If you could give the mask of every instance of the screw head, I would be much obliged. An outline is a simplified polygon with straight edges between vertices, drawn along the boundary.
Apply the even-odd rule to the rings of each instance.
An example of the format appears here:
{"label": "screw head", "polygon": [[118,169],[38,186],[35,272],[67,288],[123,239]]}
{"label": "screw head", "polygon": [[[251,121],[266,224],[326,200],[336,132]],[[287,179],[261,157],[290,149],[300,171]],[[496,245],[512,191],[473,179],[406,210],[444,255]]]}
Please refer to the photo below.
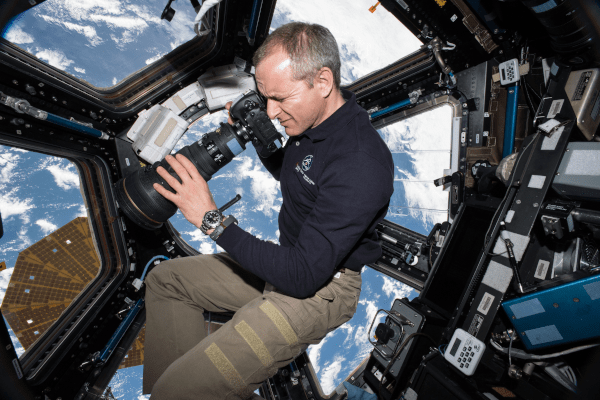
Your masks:
{"label": "screw head", "polygon": [[521,200],[516,200],[516,204],[521,204]]}
{"label": "screw head", "polygon": [[553,303],[553,307],[556,308],[560,307],[559,306],[558,303]]}
{"label": "screw head", "polygon": [[535,208],[537,208],[539,204],[538,203],[534,203],[533,206]]}
{"label": "screw head", "polygon": [[574,302],[578,302],[581,301],[577,298],[574,298],[573,300]]}

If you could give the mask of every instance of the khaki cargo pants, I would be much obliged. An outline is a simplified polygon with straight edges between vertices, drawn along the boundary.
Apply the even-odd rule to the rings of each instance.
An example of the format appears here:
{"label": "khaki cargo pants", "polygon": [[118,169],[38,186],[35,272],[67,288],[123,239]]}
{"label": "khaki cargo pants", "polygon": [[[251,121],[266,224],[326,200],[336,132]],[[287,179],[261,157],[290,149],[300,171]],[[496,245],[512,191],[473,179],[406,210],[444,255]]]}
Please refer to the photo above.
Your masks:
{"label": "khaki cargo pants", "polygon": [[[350,319],[356,311],[361,285],[361,273],[348,270],[331,279],[313,297],[302,299],[290,297],[276,291],[263,294],[264,282],[244,269],[225,253],[215,255],[205,255],[175,259],[162,263],[150,272],[146,280],[146,302],[147,312],[143,393],[152,393],[151,400],[208,399],[241,399],[258,397],[253,392],[269,377],[288,364],[310,345],[318,343],[326,334]],[[203,312],[236,311],[234,318],[207,337]]]}

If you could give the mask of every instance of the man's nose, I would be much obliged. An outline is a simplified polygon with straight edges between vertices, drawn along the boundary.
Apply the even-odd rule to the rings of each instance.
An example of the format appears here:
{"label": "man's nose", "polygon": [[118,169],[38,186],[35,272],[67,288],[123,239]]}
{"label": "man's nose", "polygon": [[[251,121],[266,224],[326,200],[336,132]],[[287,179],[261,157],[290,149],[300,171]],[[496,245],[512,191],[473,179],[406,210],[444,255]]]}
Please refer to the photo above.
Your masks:
{"label": "man's nose", "polygon": [[278,116],[281,110],[277,102],[270,99],[267,99],[267,114],[269,118],[273,120],[274,119]]}

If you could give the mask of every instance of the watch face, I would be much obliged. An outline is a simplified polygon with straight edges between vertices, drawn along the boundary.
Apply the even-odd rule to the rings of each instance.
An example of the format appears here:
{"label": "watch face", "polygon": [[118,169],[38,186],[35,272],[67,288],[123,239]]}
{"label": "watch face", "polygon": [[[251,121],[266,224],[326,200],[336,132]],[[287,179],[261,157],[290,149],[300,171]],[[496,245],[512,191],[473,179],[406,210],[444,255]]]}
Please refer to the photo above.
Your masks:
{"label": "watch face", "polygon": [[205,224],[210,228],[214,228],[220,224],[222,220],[222,215],[217,211],[213,210],[206,213],[203,219]]}

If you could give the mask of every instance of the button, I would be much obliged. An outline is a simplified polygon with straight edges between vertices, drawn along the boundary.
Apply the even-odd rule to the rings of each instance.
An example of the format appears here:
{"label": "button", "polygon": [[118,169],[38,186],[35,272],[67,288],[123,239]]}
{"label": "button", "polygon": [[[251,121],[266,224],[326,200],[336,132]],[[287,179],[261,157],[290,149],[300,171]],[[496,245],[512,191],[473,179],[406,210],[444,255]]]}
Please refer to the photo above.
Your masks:
{"label": "button", "polygon": [[470,347],[469,346],[468,351],[471,351],[473,349]]}
{"label": "button", "polygon": [[457,361],[460,362],[463,360],[460,358],[459,357]]}
{"label": "button", "polygon": [[463,351],[462,353],[461,351],[460,357],[463,357],[464,355]]}
{"label": "button", "polygon": [[469,363],[466,363],[465,367],[468,368],[469,367]]}
{"label": "button", "polygon": [[299,146],[300,145],[299,141],[294,142],[296,143],[296,146]]}
{"label": "button", "polygon": [[470,362],[472,361],[472,359],[470,356],[467,361]]}
{"label": "button", "polygon": [[[474,352],[472,352],[469,354],[473,357],[474,356]],[[467,355],[468,355],[468,354],[467,353]]]}
{"label": "button", "polygon": [[462,364],[461,363],[460,368],[464,368],[464,364]]}

